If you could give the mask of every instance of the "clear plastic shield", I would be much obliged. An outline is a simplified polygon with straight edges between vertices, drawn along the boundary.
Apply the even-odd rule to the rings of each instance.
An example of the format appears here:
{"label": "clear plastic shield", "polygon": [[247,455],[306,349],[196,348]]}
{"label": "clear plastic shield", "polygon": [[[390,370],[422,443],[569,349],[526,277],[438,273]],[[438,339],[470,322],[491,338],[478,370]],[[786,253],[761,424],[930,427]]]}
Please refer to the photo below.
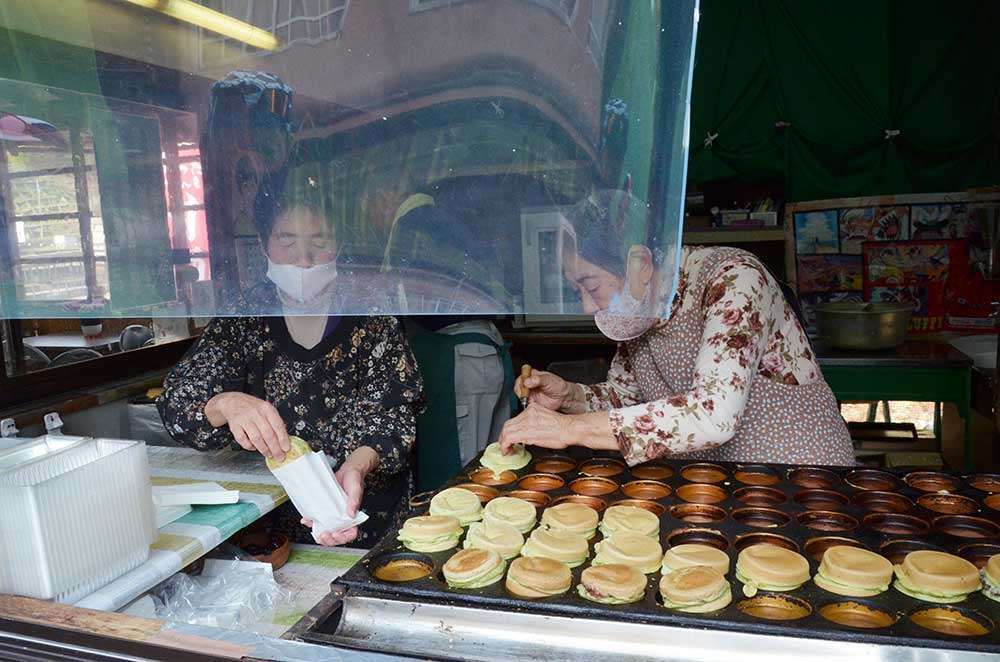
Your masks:
{"label": "clear plastic shield", "polygon": [[675,291],[686,171],[688,118],[697,0],[308,0],[138,0],[43,3],[15,0],[0,5],[0,318],[131,318],[341,314],[455,315],[592,314],[610,336],[628,337],[647,320],[666,315]]}

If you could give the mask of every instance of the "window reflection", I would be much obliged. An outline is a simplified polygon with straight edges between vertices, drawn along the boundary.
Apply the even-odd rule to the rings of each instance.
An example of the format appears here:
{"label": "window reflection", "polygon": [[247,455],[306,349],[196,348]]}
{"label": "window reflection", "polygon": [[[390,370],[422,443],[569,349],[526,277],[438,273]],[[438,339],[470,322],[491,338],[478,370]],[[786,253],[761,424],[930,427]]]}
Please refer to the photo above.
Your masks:
{"label": "window reflection", "polygon": [[[167,14],[149,3],[66,0],[65,31],[35,3],[19,2],[0,22],[18,56],[0,66],[0,233],[0,314],[20,320],[25,338],[64,335],[83,336],[81,320],[100,317],[104,324],[96,352],[113,351],[128,323],[149,327],[156,343],[188,334],[216,314],[251,314],[232,305],[267,278],[267,263],[253,219],[262,190],[289,206],[311,195],[337,238],[339,314],[575,314],[580,305],[563,275],[566,247],[574,241],[562,211],[601,189],[628,191],[644,213],[615,237],[668,249],[678,239],[685,156],[684,135],[695,0],[630,3],[616,0],[202,0],[225,24],[200,21],[198,12]],[[274,48],[240,36],[239,27],[269,36]],[[167,319],[196,317],[191,327],[170,327]],[[54,349],[30,339],[50,360]]]}

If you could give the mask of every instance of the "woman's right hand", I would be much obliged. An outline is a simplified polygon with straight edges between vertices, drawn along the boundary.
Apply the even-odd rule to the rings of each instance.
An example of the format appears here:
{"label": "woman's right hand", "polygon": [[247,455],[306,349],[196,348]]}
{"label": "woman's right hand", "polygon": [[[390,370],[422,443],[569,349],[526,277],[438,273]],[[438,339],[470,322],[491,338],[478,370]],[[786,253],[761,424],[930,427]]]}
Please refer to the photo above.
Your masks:
{"label": "woman's right hand", "polygon": [[529,402],[554,411],[560,410],[569,400],[571,396],[571,384],[555,374],[543,371],[534,370],[529,377],[518,377],[515,383],[515,393],[520,395],[525,389],[529,390]]}
{"label": "woman's right hand", "polygon": [[213,426],[228,425],[235,440],[241,447],[247,450],[260,452],[264,457],[282,460],[290,448],[290,442],[284,422],[275,407],[266,401],[241,392],[225,392],[211,398],[205,408],[206,415]]}

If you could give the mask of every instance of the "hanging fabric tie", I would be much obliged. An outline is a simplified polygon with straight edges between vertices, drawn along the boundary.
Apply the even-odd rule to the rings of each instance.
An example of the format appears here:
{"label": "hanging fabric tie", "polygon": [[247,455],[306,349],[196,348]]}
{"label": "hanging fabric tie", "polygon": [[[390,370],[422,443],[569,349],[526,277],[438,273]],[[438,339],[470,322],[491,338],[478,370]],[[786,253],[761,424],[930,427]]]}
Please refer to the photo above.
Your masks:
{"label": "hanging fabric tie", "polygon": [[704,147],[707,149],[711,149],[715,140],[718,138],[719,134],[717,133],[713,133],[709,132],[706,137],[704,141]]}
{"label": "hanging fabric tie", "polygon": [[885,140],[890,140],[900,135],[901,131],[897,129],[885,129]]}

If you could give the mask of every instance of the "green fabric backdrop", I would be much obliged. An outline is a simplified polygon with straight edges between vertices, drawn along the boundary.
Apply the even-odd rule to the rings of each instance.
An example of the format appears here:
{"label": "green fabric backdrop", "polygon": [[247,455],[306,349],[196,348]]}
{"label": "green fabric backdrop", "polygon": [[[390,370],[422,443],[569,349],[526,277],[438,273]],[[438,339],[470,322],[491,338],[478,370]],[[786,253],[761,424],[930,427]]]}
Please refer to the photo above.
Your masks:
{"label": "green fabric backdrop", "polygon": [[[996,52],[995,29],[1000,23],[1000,3],[989,0],[843,0],[833,3],[792,0],[703,0],[692,98],[691,178],[694,183],[732,177],[748,180],[785,179],[788,200],[960,190],[1000,182],[1000,59]],[[790,124],[784,130],[775,126],[778,121]],[[900,132],[887,138],[887,130]],[[717,136],[706,146],[707,136]]]}

